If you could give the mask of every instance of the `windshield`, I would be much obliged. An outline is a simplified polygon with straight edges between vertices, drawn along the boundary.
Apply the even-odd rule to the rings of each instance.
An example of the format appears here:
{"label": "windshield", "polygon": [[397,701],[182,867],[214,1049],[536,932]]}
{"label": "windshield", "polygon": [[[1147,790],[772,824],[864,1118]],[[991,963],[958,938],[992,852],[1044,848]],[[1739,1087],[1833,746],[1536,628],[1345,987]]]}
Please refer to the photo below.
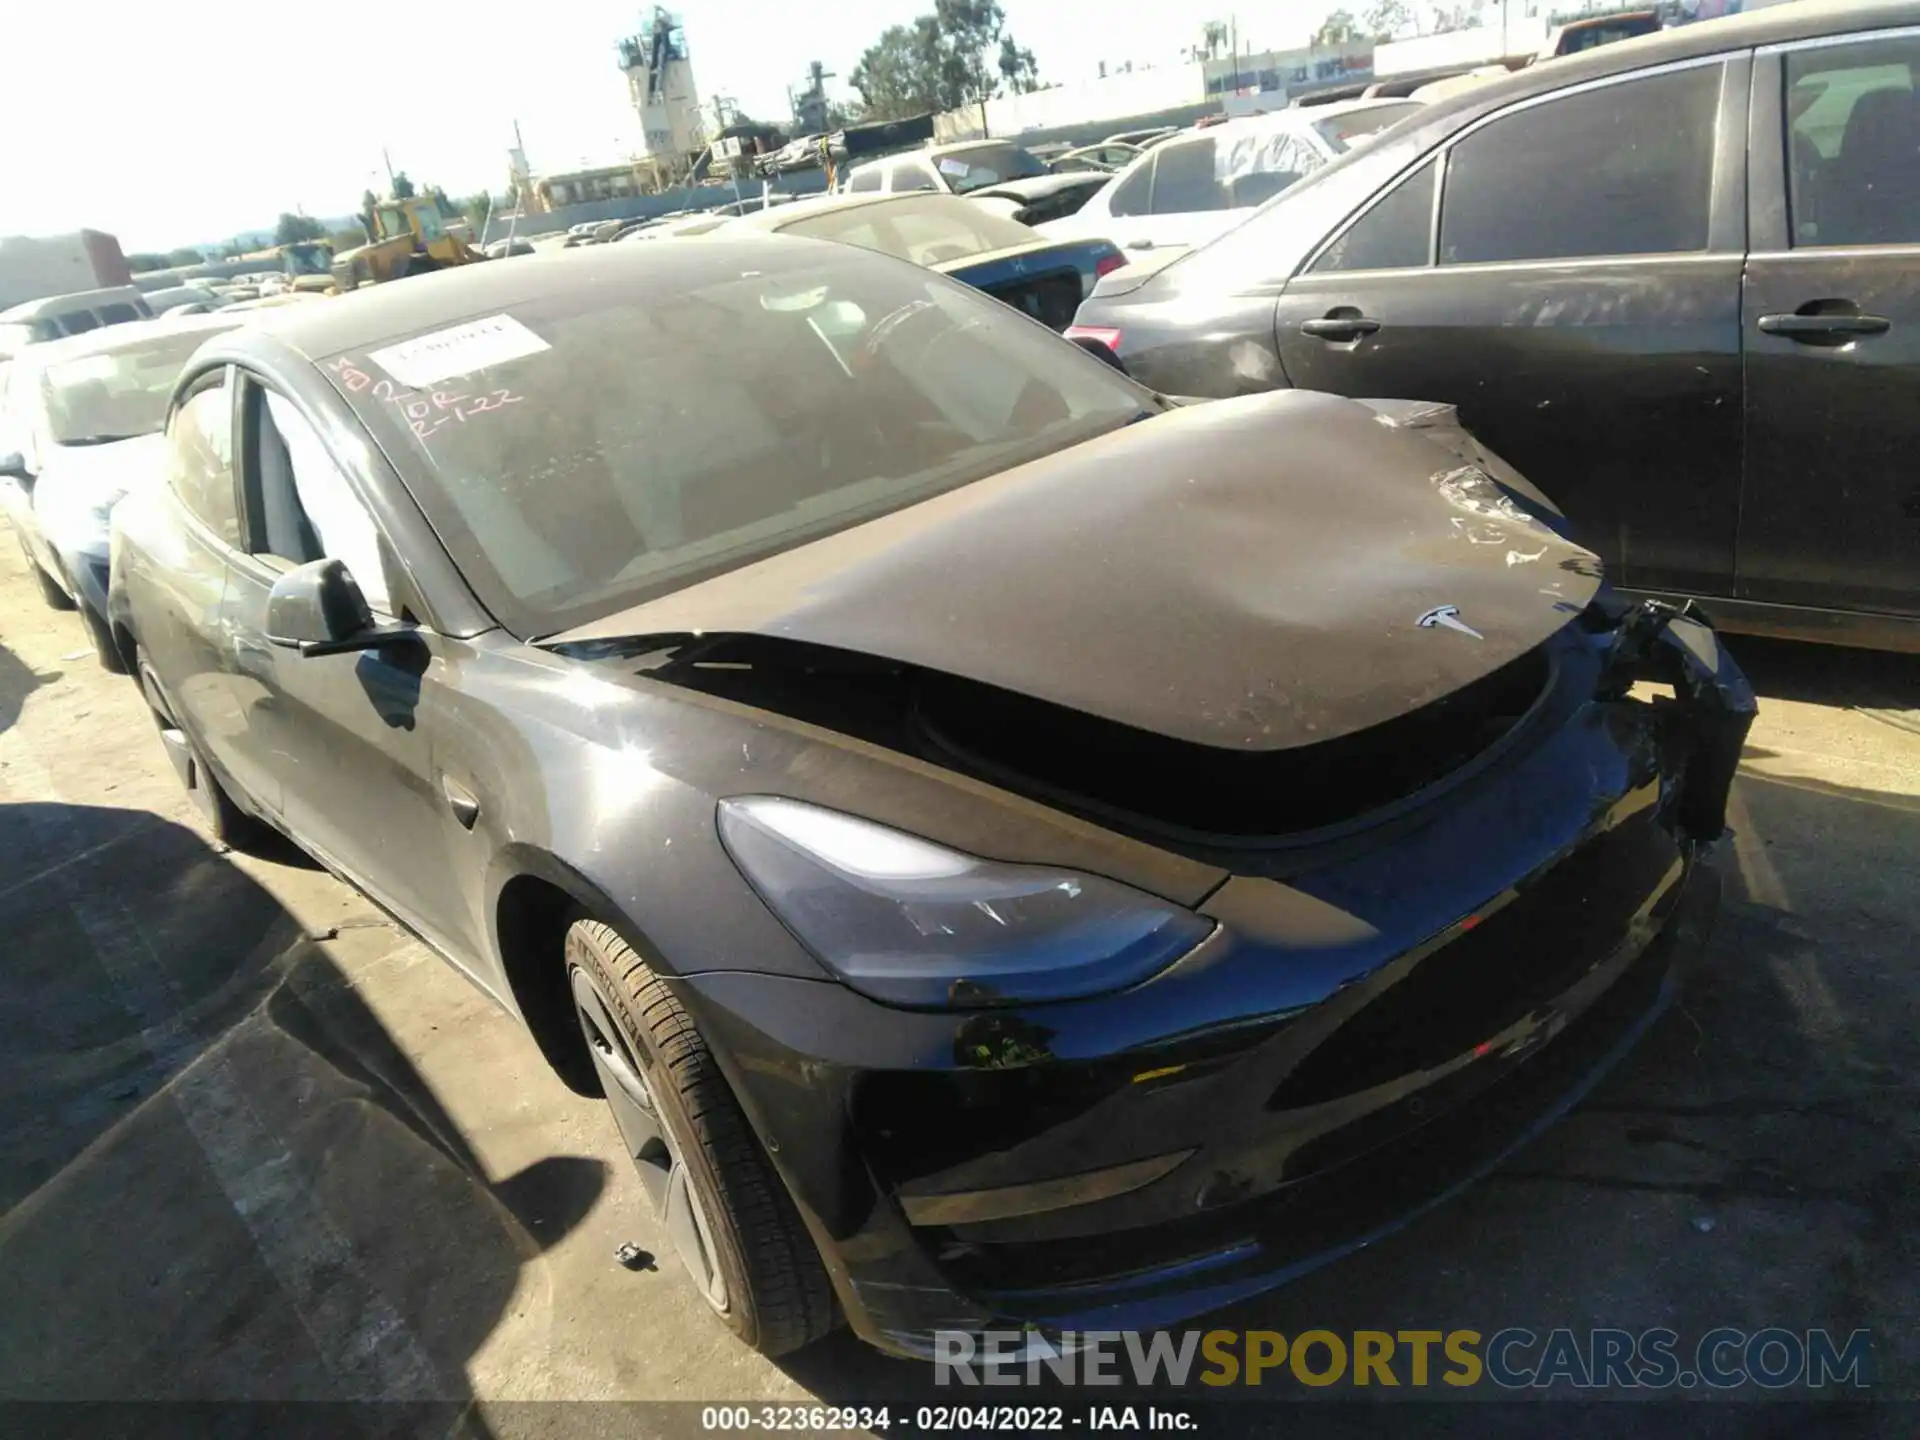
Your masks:
{"label": "windshield", "polygon": [[546,295],[403,342],[335,356],[323,366],[392,458],[476,591],[509,630],[526,637],[554,633],[1088,439],[1158,407],[1150,393],[994,301],[928,272],[840,247],[768,239],[728,247],[752,264],[671,289],[649,263],[589,286]]}
{"label": "windshield", "polygon": [[91,355],[49,366],[40,379],[49,437],[61,445],[99,444],[155,433],[163,428],[172,391],[186,361],[210,338],[210,331],[198,329],[166,336],[139,346]]}
{"label": "windshield", "polygon": [[316,243],[301,243],[288,246],[283,252],[288,272],[297,275],[325,275],[329,273],[329,254],[325,248]]}
{"label": "windshield", "polygon": [[934,162],[946,184],[958,195],[1006,180],[1039,176],[1049,173],[1045,164],[1025,149],[1011,144],[1003,143],[970,147],[966,150],[939,155]]}
{"label": "windshield", "polygon": [[929,195],[880,204],[864,205],[803,217],[781,227],[785,233],[801,234],[858,246],[929,266],[986,252],[1029,244],[1039,237],[1024,226],[989,212],[979,202]]}
{"label": "windshield", "polygon": [[1349,112],[1318,121],[1314,127],[1335,154],[1343,153],[1357,141],[1370,137],[1421,108],[1421,102],[1409,101],[1399,104],[1383,104]]}
{"label": "windshield", "polygon": [[1569,55],[1658,31],[1660,27],[1657,17],[1649,15],[1620,16],[1603,22],[1570,27],[1563,33],[1556,48],[1557,55]]}

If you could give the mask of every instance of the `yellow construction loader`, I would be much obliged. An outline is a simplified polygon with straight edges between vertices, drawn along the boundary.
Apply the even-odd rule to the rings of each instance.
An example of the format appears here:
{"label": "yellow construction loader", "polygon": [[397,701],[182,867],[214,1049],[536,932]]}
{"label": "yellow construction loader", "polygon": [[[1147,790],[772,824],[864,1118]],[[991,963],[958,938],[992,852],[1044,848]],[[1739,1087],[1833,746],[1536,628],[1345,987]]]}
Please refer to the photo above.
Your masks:
{"label": "yellow construction loader", "polygon": [[331,267],[334,284],[343,291],[485,259],[482,253],[460,237],[450,233],[436,202],[426,196],[378,202],[372,213],[372,234],[368,244],[335,254]]}

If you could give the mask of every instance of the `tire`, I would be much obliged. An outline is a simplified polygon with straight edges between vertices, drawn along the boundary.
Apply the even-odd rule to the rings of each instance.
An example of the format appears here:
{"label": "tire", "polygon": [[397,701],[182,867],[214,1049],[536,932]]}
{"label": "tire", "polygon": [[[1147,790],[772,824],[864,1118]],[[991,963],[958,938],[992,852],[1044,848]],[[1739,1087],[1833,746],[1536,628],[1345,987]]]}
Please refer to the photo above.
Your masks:
{"label": "tire", "polygon": [[58,582],[44,569],[23,541],[22,545],[30,571],[43,600],[48,607],[57,611],[72,611],[75,607],[75,602],[60,586]]}
{"label": "tire", "polygon": [[826,1336],[837,1322],[833,1292],[820,1256],[693,1020],[656,974],[608,925],[582,918],[569,928],[564,949],[575,1010],[623,1142],[698,1293],[740,1340],[769,1357],[785,1354]]}
{"label": "tire", "polygon": [[100,665],[110,674],[126,674],[126,665],[114,641],[111,628],[105,619],[89,605],[84,603],[79,606],[81,618],[93,645]]}
{"label": "tire", "polygon": [[170,715],[156,676],[143,650],[136,648],[137,675],[154,721],[178,768],[184,769],[186,788],[213,841],[243,852],[271,851],[277,840],[277,833],[264,822],[243,810],[232,798],[192,741]]}

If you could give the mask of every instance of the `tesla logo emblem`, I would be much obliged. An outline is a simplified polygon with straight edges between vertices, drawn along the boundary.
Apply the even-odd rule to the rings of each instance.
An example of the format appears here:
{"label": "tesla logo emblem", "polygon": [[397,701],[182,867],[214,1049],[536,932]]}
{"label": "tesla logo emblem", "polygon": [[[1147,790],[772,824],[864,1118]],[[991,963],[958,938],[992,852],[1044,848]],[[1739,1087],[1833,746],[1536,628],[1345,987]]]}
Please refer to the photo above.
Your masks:
{"label": "tesla logo emblem", "polygon": [[1458,607],[1451,605],[1442,605],[1429,610],[1419,616],[1416,623],[1419,628],[1445,627],[1476,639],[1485,639],[1482,634],[1460,620]]}

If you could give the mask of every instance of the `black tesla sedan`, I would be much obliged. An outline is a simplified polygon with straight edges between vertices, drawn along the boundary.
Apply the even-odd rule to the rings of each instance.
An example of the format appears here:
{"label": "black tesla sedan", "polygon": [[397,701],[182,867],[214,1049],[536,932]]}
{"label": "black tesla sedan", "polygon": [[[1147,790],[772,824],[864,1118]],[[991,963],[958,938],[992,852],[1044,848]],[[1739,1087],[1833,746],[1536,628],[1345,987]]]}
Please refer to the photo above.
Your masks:
{"label": "black tesla sedan", "polygon": [[209,344],[185,368],[170,415],[168,478],[116,508],[110,615],[170,754],[217,835],[238,844],[274,827],[359,887],[523,1021],[568,1083],[603,1095],[695,1285],[741,1339],[779,1353],[846,1319],[875,1345],[924,1354],[941,1328],[1153,1323],[1271,1285],[1419,1211],[1563,1107],[1656,1010],[1712,899],[1696,853],[1715,837],[1752,697],[1706,626],[1678,612],[1617,603],[1542,498],[1439,408],[1292,394],[1177,407],[988,297],[894,258],[814,240],[760,237],[585,252],[425,276],[272,317]]}
{"label": "black tesla sedan", "polygon": [[1641,593],[1699,598],[1726,629],[1920,651],[1920,481],[1914,469],[1920,377],[1920,2],[1864,0],[1848,5],[1781,5],[1674,29],[1537,65],[1439,101],[1292,188],[1224,239],[1157,270],[1135,265],[1106,277],[1067,332],[1112,348],[1135,377],[1169,394],[1220,397],[1291,386],[1354,396],[1396,396],[1455,404],[1469,429],[1552,495],[1619,585]]}

